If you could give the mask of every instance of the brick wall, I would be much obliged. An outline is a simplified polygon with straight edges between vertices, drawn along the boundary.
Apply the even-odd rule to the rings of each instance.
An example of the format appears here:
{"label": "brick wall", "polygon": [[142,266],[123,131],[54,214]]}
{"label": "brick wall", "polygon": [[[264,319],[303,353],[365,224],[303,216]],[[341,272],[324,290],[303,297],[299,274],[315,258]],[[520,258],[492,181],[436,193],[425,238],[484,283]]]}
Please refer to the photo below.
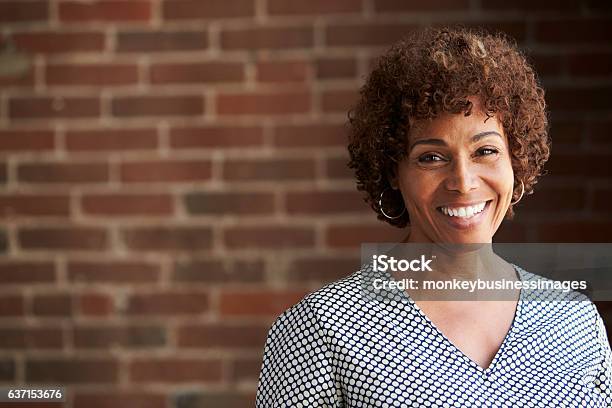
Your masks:
{"label": "brick wall", "polygon": [[419,0],[121,0],[77,1],[59,0],[0,0],[0,44],[13,43],[26,64],[20,69],[0,59],[0,248],[0,383],[60,383],[70,388],[66,408],[139,407],[156,408],[243,407],[252,405],[266,332],[275,316],[315,287],[353,271],[358,264],[358,244],[363,241],[394,241],[405,233],[379,223],[361,200],[346,168],[344,118],[373,59],[399,37],[418,26],[458,22],[510,33],[529,54],[543,80],[551,113],[553,152],[548,175],[518,208],[516,221],[503,226],[498,239],[508,241],[606,242],[612,229],[612,151],[608,131],[612,124],[612,14],[608,2],[587,1]]}

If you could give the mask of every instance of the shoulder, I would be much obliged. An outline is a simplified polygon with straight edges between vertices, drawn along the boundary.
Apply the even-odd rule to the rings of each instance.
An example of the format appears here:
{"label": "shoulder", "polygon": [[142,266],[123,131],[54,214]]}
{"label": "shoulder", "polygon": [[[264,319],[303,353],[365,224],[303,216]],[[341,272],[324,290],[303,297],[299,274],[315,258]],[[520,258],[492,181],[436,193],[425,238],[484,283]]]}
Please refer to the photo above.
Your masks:
{"label": "shoulder", "polygon": [[304,299],[310,306],[316,310],[322,309],[327,310],[333,310],[338,305],[343,303],[348,304],[354,303],[361,295],[362,279],[362,269],[356,271],[344,278],[328,284],[306,296]]}
{"label": "shoulder", "polygon": [[283,312],[277,319],[272,330],[279,330],[288,328],[297,324],[301,326],[316,326],[321,327],[328,321],[332,321],[341,315],[345,315],[362,300],[361,285],[362,285],[361,270],[357,270],[348,276],[328,284],[319,289],[304,296],[300,301]]}

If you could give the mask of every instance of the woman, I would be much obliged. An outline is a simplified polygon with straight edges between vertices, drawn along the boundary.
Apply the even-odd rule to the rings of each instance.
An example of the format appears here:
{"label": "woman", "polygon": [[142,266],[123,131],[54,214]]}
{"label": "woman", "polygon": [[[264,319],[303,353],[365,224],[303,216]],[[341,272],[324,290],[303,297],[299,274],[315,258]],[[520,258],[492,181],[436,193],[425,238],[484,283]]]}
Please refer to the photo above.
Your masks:
{"label": "woman", "polygon": [[[313,293],[281,315],[269,331],[256,401],[259,407],[465,407],[469,406],[612,407],[611,354],[602,320],[591,301],[556,302],[526,302],[520,290],[504,301],[416,301],[418,290],[405,292],[405,301],[386,301],[366,296],[362,288],[373,268],[365,264],[362,269]],[[362,88],[360,101],[351,113],[350,167],[355,170],[357,185],[381,220],[410,231],[403,243],[435,244],[490,244],[503,219],[513,217],[513,206],[532,190],[550,153],[544,97],[533,70],[514,44],[502,36],[449,28],[423,30],[400,42],[382,57]],[[525,282],[536,276],[497,258],[483,267],[489,275]],[[441,268],[441,276],[473,278],[474,255],[469,251],[454,258],[453,267]]]}

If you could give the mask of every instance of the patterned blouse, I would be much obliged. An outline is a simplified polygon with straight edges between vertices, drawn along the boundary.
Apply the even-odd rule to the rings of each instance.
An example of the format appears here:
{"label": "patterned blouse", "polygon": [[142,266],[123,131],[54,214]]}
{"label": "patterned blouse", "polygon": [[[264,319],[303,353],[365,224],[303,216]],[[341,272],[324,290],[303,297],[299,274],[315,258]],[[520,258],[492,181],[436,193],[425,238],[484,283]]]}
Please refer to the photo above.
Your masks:
{"label": "patterned blouse", "polygon": [[[489,367],[484,370],[450,342],[407,294],[387,301],[365,296],[362,286],[372,267],[365,266],[360,270],[309,295],[279,316],[269,332],[265,348],[257,395],[257,407],[565,407],[612,407],[612,357],[603,321],[594,304],[585,297],[575,292],[563,299],[552,298],[559,295],[533,295],[522,289],[511,327]],[[517,275],[524,281],[541,278],[516,266]]]}

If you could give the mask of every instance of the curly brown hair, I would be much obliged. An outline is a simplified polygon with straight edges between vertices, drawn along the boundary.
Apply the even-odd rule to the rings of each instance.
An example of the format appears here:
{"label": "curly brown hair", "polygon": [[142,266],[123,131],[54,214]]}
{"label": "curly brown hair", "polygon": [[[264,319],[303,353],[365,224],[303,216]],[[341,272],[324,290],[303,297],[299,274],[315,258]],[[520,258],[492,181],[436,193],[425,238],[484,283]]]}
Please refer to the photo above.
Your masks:
{"label": "curly brown hair", "polygon": [[[390,187],[389,175],[394,174],[397,164],[405,157],[407,150],[407,137],[411,122],[434,118],[442,112],[471,114],[472,105],[467,96],[478,95],[488,118],[494,116],[500,120],[508,139],[515,182],[513,201],[520,197],[522,180],[525,195],[531,194],[544,165],[550,154],[550,145],[544,91],[539,84],[534,71],[513,40],[502,34],[490,34],[480,30],[471,30],[459,27],[429,28],[415,32],[395,45],[379,59],[360,91],[360,99],[349,113],[349,167],[354,169],[358,190],[366,192],[365,200],[378,214],[378,218],[400,228],[410,223],[401,197],[390,206],[385,202],[386,214],[404,214],[399,218],[389,219],[383,215],[378,202],[382,192]],[[514,213],[511,205],[505,218],[512,218]]]}

